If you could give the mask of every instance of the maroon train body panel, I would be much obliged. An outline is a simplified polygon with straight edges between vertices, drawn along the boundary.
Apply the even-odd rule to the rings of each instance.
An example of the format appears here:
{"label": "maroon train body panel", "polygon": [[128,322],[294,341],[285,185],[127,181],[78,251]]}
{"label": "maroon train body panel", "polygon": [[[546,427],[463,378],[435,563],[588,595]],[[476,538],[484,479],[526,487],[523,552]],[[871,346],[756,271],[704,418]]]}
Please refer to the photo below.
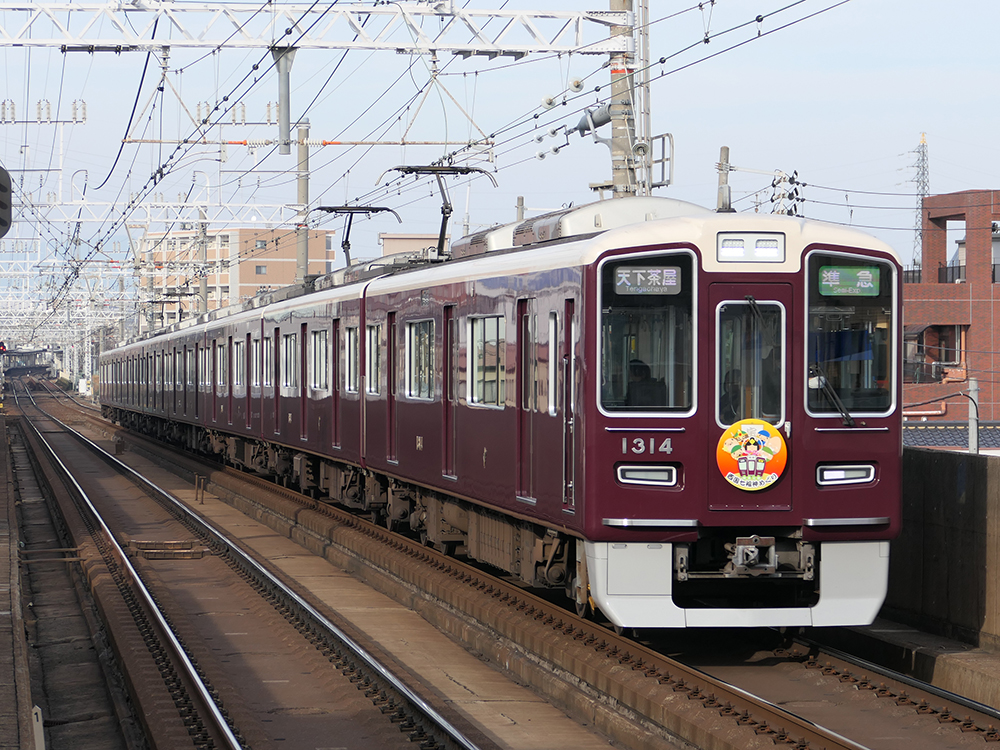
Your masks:
{"label": "maroon train body panel", "polygon": [[[455,254],[470,257],[391,270],[352,268],[311,294],[255,302],[108,352],[103,358],[101,396],[106,413],[125,424],[269,476],[317,497],[330,497],[421,535],[430,544],[492,563],[532,585],[563,586],[582,611],[596,604],[615,624],[632,626],[831,625],[870,622],[885,595],[889,541],[898,533],[901,454],[899,264],[890,248],[855,231],[789,218],[717,214],[673,200],[634,199],[582,207],[456,243]],[[495,236],[521,246],[495,253],[489,245]]]}

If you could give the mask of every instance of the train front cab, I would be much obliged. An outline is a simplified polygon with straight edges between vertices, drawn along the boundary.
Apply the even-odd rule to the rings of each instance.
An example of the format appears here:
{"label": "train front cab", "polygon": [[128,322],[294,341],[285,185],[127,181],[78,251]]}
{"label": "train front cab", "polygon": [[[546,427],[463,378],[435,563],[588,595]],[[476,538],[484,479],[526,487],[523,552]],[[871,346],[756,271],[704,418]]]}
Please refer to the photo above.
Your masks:
{"label": "train front cab", "polygon": [[[900,477],[898,264],[888,248],[867,237],[867,252],[816,241],[816,224],[771,218],[755,221],[755,231],[720,231],[710,239],[665,248],[604,256],[593,277],[597,299],[588,340],[601,364],[590,392],[598,401],[585,423],[589,455],[585,488],[588,500],[586,558],[593,602],[616,624],[632,627],[832,626],[870,623],[887,593],[889,539],[898,534]],[[740,220],[719,218],[724,228]]]}

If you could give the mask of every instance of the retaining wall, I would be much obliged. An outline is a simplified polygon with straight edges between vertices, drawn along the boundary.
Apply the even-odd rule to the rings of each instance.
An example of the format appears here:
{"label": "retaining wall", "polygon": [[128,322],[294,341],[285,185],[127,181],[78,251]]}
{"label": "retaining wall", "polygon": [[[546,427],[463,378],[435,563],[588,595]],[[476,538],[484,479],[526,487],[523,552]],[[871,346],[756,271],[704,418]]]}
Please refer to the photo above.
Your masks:
{"label": "retaining wall", "polygon": [[891,546],[889,591],[882,615],[940,634],[1000,652],[1000,480],[1000,457],[910,448],[903,450],[903,511],[902,534]]}

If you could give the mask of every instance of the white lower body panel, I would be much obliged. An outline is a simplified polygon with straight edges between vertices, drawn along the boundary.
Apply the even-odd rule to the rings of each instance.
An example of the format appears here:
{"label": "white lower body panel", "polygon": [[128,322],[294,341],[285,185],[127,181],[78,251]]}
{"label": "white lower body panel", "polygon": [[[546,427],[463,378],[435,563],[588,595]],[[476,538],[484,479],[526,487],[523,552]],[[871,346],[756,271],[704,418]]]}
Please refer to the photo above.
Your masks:
{"label": "white lower body panel", "polygon": [[825,542],[820,544],[820,599],[813,607],[744,609],[738,608],[682,609],[672,599],[673,569],[672,544],[586,542],[585,546],[592,598],[601,610],[614,624],[625,627],[728,627],[841,626],[870,624],[876,616],[887,594],[889,558],[889,541]]}

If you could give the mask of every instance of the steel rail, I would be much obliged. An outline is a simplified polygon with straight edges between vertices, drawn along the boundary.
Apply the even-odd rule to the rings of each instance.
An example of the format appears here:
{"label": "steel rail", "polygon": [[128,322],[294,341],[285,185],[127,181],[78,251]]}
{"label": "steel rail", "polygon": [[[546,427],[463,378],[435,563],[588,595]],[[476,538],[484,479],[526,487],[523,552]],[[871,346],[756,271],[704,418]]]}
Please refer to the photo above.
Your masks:
{"label": "steel rail", "polygon": [[359,644],[245,552],[242,548],[209,522],[196,514],[179,499],[166,490],[160,487],[77,431],[47,413],[35,404],[36,408],[120,471],[158,495],[184,516],[188,521],[225,546],[229,554],[238,559],[239,563],[249,568],[270,587],[279,591],[292,602],[320,628],[334,638],[388,684],[452,742],[464,750],[482,750],[466,737],[418,694],[373,657]]}
{"label": "steel rail", "polygon": [[[509,606],[535,613],[532,618],[551,622],[554,629],[569,633],[634,669],[654,668],[652,678],[708,700],[731,701],[737,716],[743,712],[768,732],[785,726],[798,735],[792,746],[831,750],[870,750],[865,746],[754,694],[648,648],[636,641],[621,637],[592,621],[577,616],[568,610],[509,583],[491,576],[479,569],[393,533],[358,516],[332,506],[322,506],[321,512],[342,520],[370,538],[392,539],[394,546],[407,548],[407,555],[432,559],[431,565],[449,571],[446,575],[465,581],[473,588],[487,586],[495,599],[508,602]],[[295,491],[229,467],[223,467],[223,472],[253,486],[262,487],[289,499],[305,499]],[[163,444],[150,437],[130,432],[134,441],[147,444],[151,448]],[[637,706],[628,703],[620,694],[615,698],[640,715],[644,715]],[[203,458],[188,455],[189,460],[205,463]]]}
{"label": "steel rail", "polygon": [[[173,657],[194,689],[198,699],[202,702],[206,716],[213,724],[212,728],[230,750],[242,750],[243,746],[236,737],[215,701],[135,568],[85,491],[68,468],[32,421],[25,419],[38,439],[65,477],[71,484],[102,533],[118,564],[125,572],[130,584],[157,625],[160,637],[166,641]],[[32,404],[41,414],[55,422],[71,434],[81,437],[78,433],[39,407],[30,392],[24,389]],[[20,404],[14,389],[15,403]]]}
{"label": "steel rail", "polygon": [[884,666],[850,654],[839,649],[803,636],[798,636],[793,640],[805,646],[817,648],[827,655],[845,662],[850,665],[890,679],[908,687],[920,690],[943,700],[949,701],[970,710],[975,711],[996,720],[1000,720],[1000,710],[977,701]]}

